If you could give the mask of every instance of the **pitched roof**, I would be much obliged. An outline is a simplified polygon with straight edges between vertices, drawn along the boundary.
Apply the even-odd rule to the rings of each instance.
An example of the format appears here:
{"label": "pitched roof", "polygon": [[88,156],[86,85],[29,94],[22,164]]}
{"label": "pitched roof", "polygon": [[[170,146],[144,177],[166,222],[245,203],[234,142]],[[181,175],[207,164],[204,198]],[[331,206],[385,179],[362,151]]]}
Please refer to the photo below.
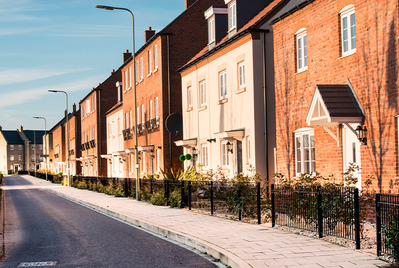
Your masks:
{"label": "pitched roof", "polygon": [[304,7],[309,4],[315,1],[316,0],[290,0],[280,11],[276,13],[276,14],[271,20],[271,24],[273,24],[281,20]]}
{"label": "pitched roof", "polygon": [[23,130],[24,133],[28,139],[30,143],[35,144],[43,144],[43,136],[45,133],[45,131],[41,130]]}
{"label": "pitched roof", "polygon": [[229,38],[228,34],[217,44],[210,51],[207,45],[188,62],[177,71],[181,72],[197,62],[198,62],[207,57],[215,53],[219,50],[224,47],[250,32],[253,30],[259,29],[260,24],[264,22],[265,20],[269,20],[271,16],[277,12],[278,8],[285,4],[288,0],[276,0],[272,2],[255,16],[246,24],[241,28],[237,30],[236,34]]}
{"label": "pitched roof", "polygon": [[2,130],[1,132],[3,135],[5,139],[8,144],[24,144],[24,143],[20,136],[16,130]]}

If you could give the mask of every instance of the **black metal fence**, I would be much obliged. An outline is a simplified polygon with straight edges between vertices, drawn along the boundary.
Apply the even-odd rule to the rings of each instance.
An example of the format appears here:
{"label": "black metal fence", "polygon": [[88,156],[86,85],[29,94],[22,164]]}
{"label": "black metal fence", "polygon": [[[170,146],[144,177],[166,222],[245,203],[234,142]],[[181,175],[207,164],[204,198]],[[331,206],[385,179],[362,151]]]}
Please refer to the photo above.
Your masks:
{"label": "black metal fence", "polygon": [[[47,180],[54,183],[61,183],[62,179],[62,176],[60,175],[55,175],[48,173],[47,176]],[[42,179],[46,180],[46,173],[38,172],[36,172],[36,177]],[[35,172],[30,171],[26,173],[30,175],[31,176],[35,176]]]}
{"label": "black metal fence", "polygon": [[381,256],[383,254],[399,256],[399,195],[380,194],[376,194],[376,207],[377,249],[377,256]]}
{"label": "black metal fence", "polygon": [[335,187],[323,192],[321,188],[296,188],[276,186],[272,184],[272,193],[271,197],[272,207],[272,225],[280,225],[319,233],[320,239],[325,235],[335,236],[356,241],[356,248],[360,250],[360,226],[359,203],[359,191],[355,188],[351,188]]}

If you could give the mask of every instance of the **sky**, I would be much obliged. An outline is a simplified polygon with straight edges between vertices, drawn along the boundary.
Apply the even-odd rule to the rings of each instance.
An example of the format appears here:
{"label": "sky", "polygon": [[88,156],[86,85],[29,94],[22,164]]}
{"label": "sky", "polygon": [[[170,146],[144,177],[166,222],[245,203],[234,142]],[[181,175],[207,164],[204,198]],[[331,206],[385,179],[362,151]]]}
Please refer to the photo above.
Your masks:
{"label": "sky", "polygon": [[69,110],[89,93],[91,89],[108,78],[113,69],[118,69],[122,64],[122,54],[127,49],[132,50],[132,21],[130,13],[119,10],[109,11],[95,8],[96,5],[105,5],[128,8],[135,14],[135,43],[137,51],[144,43],[144,31],[150,26],[158,32],[167,25],[184,10],[184,0],[0,0],[0,125],[3,130],[14,130],[22,125],[26,129],[44,129],[44,120],[33,119],[34,116],[45,117],[47,122],[47,130],[51,129],[58,121],[62,119],[66,108],[66,98],[64,93],[48,93],[49,89],[63,90],[68,93]]}

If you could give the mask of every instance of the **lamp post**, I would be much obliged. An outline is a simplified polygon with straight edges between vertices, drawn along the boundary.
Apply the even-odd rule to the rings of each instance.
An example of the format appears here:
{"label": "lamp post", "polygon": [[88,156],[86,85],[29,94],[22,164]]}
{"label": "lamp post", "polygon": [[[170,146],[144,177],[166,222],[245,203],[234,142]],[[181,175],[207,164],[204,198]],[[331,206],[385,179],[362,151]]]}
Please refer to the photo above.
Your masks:
{"label": "lamp post", "polygon": [[108,10],[122,10],[126,11],[130,13],[132,17],[132,51],[133,73],[133,86],[134,96],[135,126],[134,130],[135,138],[135,146],[136,168],[136,200],[138,200],[139,176],[139,170],[140,166],[139,165],[138,148],[137,127],[137,121],[138,117],[137,110],[137,106],[136,85],[136,80],[135,59],[135,37],[134,16],[133,12],[126,8],[117,7],[100,5],[96,5],[96,9],[97,8]]}
{"label": "lamp post", "polygon": [[[45,146],[46,142],[47,141],[42,142],[44,143],[44,147],[43,148],[45,152],[44,154],[45,162],[46,179],[46,181],[48,180],[47,169],[47,146]],[[39,119],[43,119],[45,124],[45,139],[47,139],[47,135],[46,130],[47,132],[46,123],[46,118],[38,116],[36,116],[32,118]]]}
{"label": "lamp post", "polygon": [[69,187],[71,185],[69,173],[69,130],[68,107],[68,96],[67,92],[59,90],[48,90],[48,92],[57,93],[64,93],[66,97],[66,123],[67,141],[67,173],[68,183]]}

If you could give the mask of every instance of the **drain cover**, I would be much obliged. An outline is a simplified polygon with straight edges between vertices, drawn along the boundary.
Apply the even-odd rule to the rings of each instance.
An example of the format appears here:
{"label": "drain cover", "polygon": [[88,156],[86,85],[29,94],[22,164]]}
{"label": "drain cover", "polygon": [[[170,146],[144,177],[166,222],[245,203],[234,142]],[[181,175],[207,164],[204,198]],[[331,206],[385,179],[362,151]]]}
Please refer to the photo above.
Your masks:
{"label": "drain cover", "polygon": [[58,261],[45,261],[41,262],[23,262],[18,265],[18,267],[43,267],[56,266],[57,262]]}

